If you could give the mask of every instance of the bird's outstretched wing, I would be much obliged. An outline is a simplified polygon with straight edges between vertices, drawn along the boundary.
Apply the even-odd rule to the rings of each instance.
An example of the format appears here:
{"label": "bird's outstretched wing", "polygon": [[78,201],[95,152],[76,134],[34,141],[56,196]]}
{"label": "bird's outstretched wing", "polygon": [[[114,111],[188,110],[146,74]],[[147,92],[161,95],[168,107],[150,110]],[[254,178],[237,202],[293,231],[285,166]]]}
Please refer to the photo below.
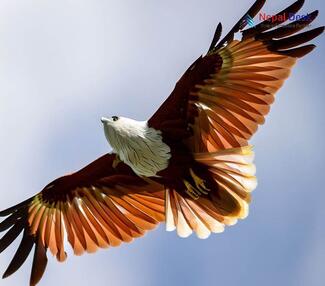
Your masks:
{"label": "bird's outstretched wing", "polygon": [[22,239],[17,251],[3,277],[7,277],[17,271],[24,262],[34,246],[34,257],[31,274],[30,285],[36,285],[41,278],[45,270],[47,262],[47,249],[60,261],[64,261],[66,257],[64,242],[65,234],[75,254],[80,255],[86,252],[94,252],[99,248],[105,248],[119,245],[123,242],[130,242],[135,238],[142,236],[146,231],[154,228],[157,224],[165,219],[164,210],[164,191],[161,185],[148,180],[144,180],[134,174],[132,170],[121,162],[116,168],[112,167],[115,155],[108,153],[76,173],[59,178],[45,187],[42,192],[18,205],[0,212],[0,217],[7,217],[0,224],[0,232],[6,232],[0,240],[0,252],[4,251],[22,232]]}
{"label": "bird's outstretched wing", "polygon": [[[246,17],[255,17],[264,4],[266,0],[257,0],[247,13],[243,16],[229,33],[218,43],[221,32],[221,25],[219,24],[208,53],[198,58],[185,73],[176,85],[175,89],[149,121],[149,126],[163,131],[166,136],[187,138],[189,148],[194,152],[213,152],[217,150],[245,146],[260,124],[264,124],[264,119],[270,108],[276,93],[288,77],[291,69],[298,59],[304,56],[313,50],[315,46],[311,44],[304,45],[319,35],[324,31],[324,27],[315,28],[306,32],[298,33],[311,24],[318,15],[318,11],[314,11],[305,17],[294,22],[285,23],[289,16],[297,13],[304,4],[304,0],[299,0],[270,19],[262,22],[249,29],[242,30],[247,24]],[[240,30],[242,31],[242,40],[234,40],[234,34]]]}

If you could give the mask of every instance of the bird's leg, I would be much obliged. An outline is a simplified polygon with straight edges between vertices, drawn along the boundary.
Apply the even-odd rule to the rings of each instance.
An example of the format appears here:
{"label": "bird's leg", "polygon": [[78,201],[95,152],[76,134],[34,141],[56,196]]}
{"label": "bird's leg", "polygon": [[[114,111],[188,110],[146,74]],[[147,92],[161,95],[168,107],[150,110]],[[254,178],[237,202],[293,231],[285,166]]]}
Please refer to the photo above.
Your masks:
{"label": "bird's leg", "polygon": [[[197,175],[196,175],[192,169],[190,169],[190,174],[192,178],[192,183],[186,180],[183,180],[186,190],[185,191],[192,199],[197,200],[202,195],[207,195],[210,190],[210,189],[206,187],[205,183],[206,182],[202,179]],[[194,181],[194,185],[193,183]]]}
{"label": "bird's leg", "polygon": [[120,162],[122,162],[119,157],[120,156],[116,154],[115,158],[112,164],[112,167],[115,168],[117,167]]}
{"label": "bird's leg", "polygon": [[192,183],[193,181],[195,185],[186,180],[183,180],[183,182],[186,188],[186,192],[192,199],[197,200],[202,195],[207,195],[210,190],[210,189],[206,187],[205,182],[205,181],[195,174],[193,170],[191,168],[190,170],[190,174],[192,178]]}
{"label": "bird's leg", "polygon": [[198,190],[203,194],[207,195],[210,190],[205,186],[205,182],[201,178],[196,175],[192,169],[190,169],[190,173]]}
{"label": "bird's leg", "polygon": [[190,184],[187,180],[183,180],[183,182],[186,188],[185,192],[193,199],[195,200],[199,199],[200,195],[200,194],[199,190],[198,190]]}

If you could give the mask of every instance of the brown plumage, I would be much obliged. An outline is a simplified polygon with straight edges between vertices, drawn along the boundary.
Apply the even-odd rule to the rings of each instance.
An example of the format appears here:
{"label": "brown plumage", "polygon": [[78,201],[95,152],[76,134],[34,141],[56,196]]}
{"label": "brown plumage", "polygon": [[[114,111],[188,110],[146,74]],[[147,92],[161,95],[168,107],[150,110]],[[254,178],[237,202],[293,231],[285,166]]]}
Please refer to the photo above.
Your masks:
{"label": "brown plumage", "polygon": [[116,155],[107,154],[92,163],[76,173],[59,178],[48,185],[36,196],[16,206],[0,212],[0,216],[8,216],[0,225],[0,231],[7,231],[0,241],[0,253],[4,250],[23,232],[23,237],[19,247],[12,261],[2,277],[7,277],[19,269],[35,245],[34,257],[30,285],[37,285],[45,270],[47,262],[46,253],[48,249],[62,263],[66,258],[64,239],[65,233],[75,255],[81,255],[85,252],[91,253],[101,248],[115,247],[124,242],[130,242],[135,238],[142,236],[148,230],[155,228],[158,223],[164,221],[164,191],[162,186],[152,181],[146,181],[135,175],[129,167],[122,163],[115,168],[111,167]]}
{"label": "brown plumage", "polygon": [[[179,235],[185,237],[194,231],[201,238],[207,238],[211,232],[221,232],[224,228],[247,216],[251,197],[250,192],[256,187],[255,168],[253,164],[253,153],[248,141],[264,121],[277,92],[289,75],[291,69],[298,59],[312,51],[315,46],[306,43],[323,33],[324,27],[303,31],[318,15],[318,11],[311,12],[308,18],[285,24],[283,18],[276,21],[267,20],[244,31],[246,15],[255,17],[266,1],[258,0],[221,41],[222,25],[218,25],[208,53],[198,58],[186,71],[171,94],[147,123],[155,137],[155,145],[162,149],[148,151],[166,156],[166,150],[170,150],[167,167],[152,177],[139,176],[115,154],[107,154],[75,173],[57,179],[49,184],[38,194],[22,203],[1,212],[0,216],[6,217],[0,224],[0,232],[6,232],[0,241],[0,253],[4,250],[23,232],[22,240],[13,259],[3,277],[7,277],[18,270],[34,247],[34,257],[30,285],[37,285],[46,268],[48,249],[60,262],[66,259],[64,240],[65,234],[76,255],[94,252],[99,248],[106,248],[119,245],[123,242],[130,242],[165,220],[168,231],[176,229]],[[299,0],[278,14],[285,15],[298,12],[303,5],[304,0]],[[234,34],[241,30],[242,40],[234,40]],[[125,153],[138,157],[138,149],[133,153]],[[141,129],[143,125],[132,123]],[[159,145],[160,133],[163,143]],[[112,122],[119,118],[114,116]]]}
{"label": "brown plumage", "polygon": [[[254,187],[254,168],[251,163],[252,153],[247,147],[248,141],[257,130],[259,125],[263,124],[273,102],[276,93],[288,77],[293,66],[299,58],[304,56],[313,50],[316,46],[305,43],[323,33],[324,27],[316,28],[306,32],[298,33],[311,23],[318,16],[318,11],[311,12],[308,17],[286,25],[282,25],[289,14],[297,13],[305,2],[299,0],[276,15],[286,15],[277,21],[267,20],[251,28],[242,31],[242,40],[234,40],[234,34],[244,27],[246,14],[255,17],[266,1],[257,1],[237,23],[231,31],[218,43],[223,28],[218,25],[207,55],[199,57],[189,68],[178,82],[170,96],[162,105],[149,121],[149,126],[162,130],[165,140],[175,154],[182,154],[187,157],[186,164],[180,165],[182,159],[172,156],[168,169],[161,173],[167,178],[169,173],[188,180],[191,168],[209,185],[207,189],[216,190],[203,194],[190,193],[187,184],[181,184],[179,180],[166,184],[170,211],[166,210],[167,220],[170,224],[170,229],[180,228],[181,235],[188,236],[193,228],[199,236],[206,237],[207,231],[200,234],[193,224],[193,215],[200,204],[200,211],[208,212],[200,201],[205,197],[210,203],[209,214],[223,225],[233,224],[236,219],[246,217],[248,210],[247,204],[250,200],[250,192]],[[221,170],[219,164],[211,164],[222,150],[228,150],[228,155],[223,160]],[[204,223],[209,231],[213,231],[206,218],[195,218]],[[177,141],[174,145],[175,134],[182,138],[183,146]],[[238,155],[242,156],[240,164],[232,159]],[[223,168],[228,163],[232,161],[233,169]],[[198,160],[197,156],[206,158],[206,163]],[[189,205],[184,201],[194,199]]]}

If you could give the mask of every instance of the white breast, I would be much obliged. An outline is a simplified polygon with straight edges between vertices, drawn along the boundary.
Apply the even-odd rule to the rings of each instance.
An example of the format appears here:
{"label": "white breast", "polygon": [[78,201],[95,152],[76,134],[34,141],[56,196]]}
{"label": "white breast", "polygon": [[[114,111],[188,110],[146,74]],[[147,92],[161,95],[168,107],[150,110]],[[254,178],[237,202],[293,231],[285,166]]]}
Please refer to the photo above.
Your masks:
{"label": "white breast", "polygon": [[170,147],[162,141],[161,132],[153,128],[149,128],[146,121],[137,121],[127,118],[120,117],[118,120],[104,125],[105,134],[107,139],[112,147],[114,152],[119,155],[121,160],[132,168],[134,172],[140,176],[147,176],[145,177],[155,176],[160,171],[168,167],[168,162],[171,156],[170,151]]}

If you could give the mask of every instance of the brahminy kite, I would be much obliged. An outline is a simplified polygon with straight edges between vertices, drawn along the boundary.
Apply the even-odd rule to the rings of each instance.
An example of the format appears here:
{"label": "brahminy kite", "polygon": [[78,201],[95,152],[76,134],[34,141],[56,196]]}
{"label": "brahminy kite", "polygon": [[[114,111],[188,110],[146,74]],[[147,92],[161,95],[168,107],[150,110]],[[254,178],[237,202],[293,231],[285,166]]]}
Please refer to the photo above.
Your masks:
{"label": "brahminy kite", "polygon": [[[64,242],[66,237],[76,255],[129,242],[155,227],[161,222],[165,222],[167,231],[176,230],[179,236],[187,237],[194,231],[199,238],[207,238],[210,234],[222,232],[225,226],[234,224],[248,215],[248,206],[251,199],[251,191],[256,188],[255,167],[253,163],[253,151],[248,142],[268,113],[276,93],[283,84],[297,60],[311,52],[316,45],[305,44],[322,33],[324,26],[300,33],[318,16],[317,10],[302,18],[290,22],[289,15],[297,14],[305,1],[299,0],[273,17],[253,26],[251,21],[261,9],[266,0],[258,0],[221,41],[222,25],[218,25],[209,50],[192,64],[177,83],[172,93],[148,121],[140,121],[118,116],[101,118],[106,138],[113,150],[75,173],[61,177],[48,184],[44,189],[33,197],[17,205],[0,212],[0,217],[6,217],[0,224],[0,232],[6,232],[0,240],[0,252],[4,251],[22,232],[22,240],[3,278],[7,277],[19,269],[34,247],[34,255],[29,285],[36,285],[43,275],[46,267],[48,250],[61,262],[67,258]],[[234,34],[241,32],[241,40],[234,40]],[[248,22],[252,27],[244,29]]]}

